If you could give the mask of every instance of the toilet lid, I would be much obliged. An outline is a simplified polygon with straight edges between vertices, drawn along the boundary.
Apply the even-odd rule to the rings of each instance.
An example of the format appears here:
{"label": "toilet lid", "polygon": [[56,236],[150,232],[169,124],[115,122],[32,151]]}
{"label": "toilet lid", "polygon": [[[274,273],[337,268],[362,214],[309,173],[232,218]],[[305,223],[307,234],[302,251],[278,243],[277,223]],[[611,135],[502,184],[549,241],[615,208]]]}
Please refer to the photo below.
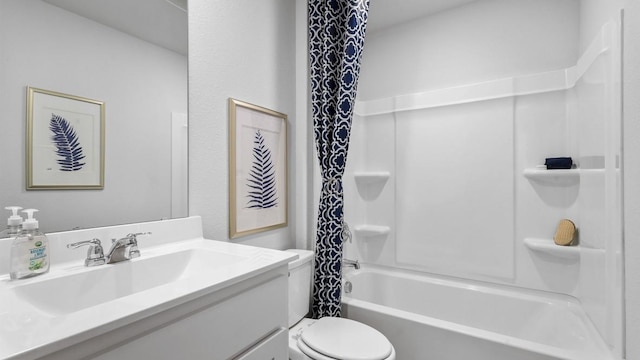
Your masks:
{"label": "toilet lid", "polygon": [[382,360],[387,358],[392,352],[392,346],[386,337],[381,333],[375,329],[369,326],[349,319],[332,317],[325,317],[318,320],[312,325],[303,331],[300,338],[308,347],[321,354],[331,358],[347,360]]}

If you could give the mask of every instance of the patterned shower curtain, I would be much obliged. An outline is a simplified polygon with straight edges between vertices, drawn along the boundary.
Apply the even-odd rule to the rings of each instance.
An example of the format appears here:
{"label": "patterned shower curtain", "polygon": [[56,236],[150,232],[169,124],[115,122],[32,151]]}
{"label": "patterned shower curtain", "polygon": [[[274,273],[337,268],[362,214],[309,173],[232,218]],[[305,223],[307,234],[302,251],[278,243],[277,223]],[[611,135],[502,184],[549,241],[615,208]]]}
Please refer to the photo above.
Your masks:
{"label": "patterned shower curtain", "polygon": [[308,0],[310,70],[312,94],[312,111],[316,146],[322,175],[322,186],[318,216],[315,250],[315,263],[312,312],[315,318],[330,316],[340,316],[343,236],[343,203],[342,182],[348,150],[350,131],[369,7],[369,0]]}

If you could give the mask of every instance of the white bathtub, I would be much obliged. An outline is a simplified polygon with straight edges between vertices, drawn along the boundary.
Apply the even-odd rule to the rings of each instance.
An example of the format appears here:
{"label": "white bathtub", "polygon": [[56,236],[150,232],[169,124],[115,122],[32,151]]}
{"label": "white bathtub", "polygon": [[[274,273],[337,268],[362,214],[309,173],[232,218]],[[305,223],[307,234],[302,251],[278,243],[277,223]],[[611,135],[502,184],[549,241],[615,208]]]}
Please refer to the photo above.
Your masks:
{"label": "white bathtub", "polygon": [[343,316],[371,325],[386,335],[396,348],[398,359],[407,360],[607,360],[615,358],[594,327],[578,301],[571,297],[507,287],[442,279],[400,270],[363,266],[360,270],[348,271],[343,280],[352,283],[352,292],[343,294]]}

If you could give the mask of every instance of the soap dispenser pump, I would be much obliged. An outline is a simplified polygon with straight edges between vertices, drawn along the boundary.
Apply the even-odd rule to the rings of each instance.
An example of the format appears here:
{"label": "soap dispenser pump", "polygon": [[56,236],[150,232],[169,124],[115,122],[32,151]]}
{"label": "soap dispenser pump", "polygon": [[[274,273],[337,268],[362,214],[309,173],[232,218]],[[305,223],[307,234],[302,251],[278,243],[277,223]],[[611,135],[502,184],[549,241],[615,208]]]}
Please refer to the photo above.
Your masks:
{"label": "soap dispenser pump", "polygon": [[47,237],[39,231],[39,222],[33,217],[33,213],[39,211],[35,209],[27,209],[22,211],[27,214],[27,219],[24,220],[21,231],[16,237],[12,244],[11,251],[10,276],[12,280],[27,278],[43,274],[49,271],[49,245]]}
{"label": "soap dispenser pump", "polygon": [[7,219],[7,228],[0,232],[0,239],[9,238],[14,238],[18,235],[22,228],[23,218],[18,215],[18,211],[22,209],[21,207],[17,206],[8,206],[4,209],[12,211],[12,215]]}

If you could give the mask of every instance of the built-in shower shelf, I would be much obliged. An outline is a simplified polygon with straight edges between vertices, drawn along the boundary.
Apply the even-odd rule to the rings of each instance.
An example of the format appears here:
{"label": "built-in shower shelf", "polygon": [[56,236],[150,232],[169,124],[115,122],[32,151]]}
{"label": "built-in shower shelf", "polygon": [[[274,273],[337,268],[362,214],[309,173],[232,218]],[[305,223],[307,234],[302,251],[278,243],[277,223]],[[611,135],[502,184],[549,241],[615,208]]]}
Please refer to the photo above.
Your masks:
{"label": "built-in shower shelf", "polygon": [[533,251],[550,255],[558,258],[571,259],[577,259],[580,254],[580,248],[577,246],[564,246],[556,245],[553,239],[529,238],[525,238],[524,243],[527,248]]}
{"label": "built-in shower shelf", "polygon": [[386,171],[377,171],[373,172],[355,172],[354,177],[358,183],[366,184],[383,183],[387,181],[390,176],[390,172]]}
{"label": "built-in shower shelf", "polygon": [[386,226],[372,225],[358,225],[353,229],[357,236],[368,237],[387,235],[390,231],[390,227]]}
{"label": "built-in shower shelf", "polygon": [[530,180],[551,185],[566,186],[578,184],[580,179],[580,174],[578,169],[562,169],[550,170],[538,168],[528,168],[524,170],[523,175]]}

